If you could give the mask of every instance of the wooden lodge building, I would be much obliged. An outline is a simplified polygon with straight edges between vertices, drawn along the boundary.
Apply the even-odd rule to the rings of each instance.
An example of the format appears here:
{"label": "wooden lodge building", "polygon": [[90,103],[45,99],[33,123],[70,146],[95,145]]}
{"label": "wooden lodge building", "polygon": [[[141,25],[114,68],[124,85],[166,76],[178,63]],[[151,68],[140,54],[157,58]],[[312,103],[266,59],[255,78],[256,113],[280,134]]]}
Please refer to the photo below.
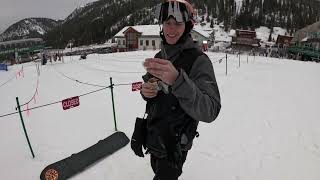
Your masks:
{"label": "wooden lodge building", "polygon": [[235,35],[231,36],[232,38],[231,47],[236,50],[245,51],[249,51],[254,48],[256,48],[260,46],[260,41],[261,40],[257,39],[256,33],[255,31],[247,30],[241,30],[237,29]]}
{"label": "wooden lodge building", "polygon": [[278,48],[289,47],[293,38],[293,36],[279,35],[278,36],[276,42],[276,46],[277,44]]}

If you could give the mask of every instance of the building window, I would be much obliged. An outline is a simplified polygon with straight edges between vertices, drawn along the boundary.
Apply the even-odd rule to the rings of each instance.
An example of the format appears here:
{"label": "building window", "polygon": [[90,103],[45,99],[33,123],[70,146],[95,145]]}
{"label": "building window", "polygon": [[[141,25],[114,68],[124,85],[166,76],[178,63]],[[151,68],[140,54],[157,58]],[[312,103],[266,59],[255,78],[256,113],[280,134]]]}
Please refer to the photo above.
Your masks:
{"label": "building window", "polygon": [[149,46],[149,40],[146,40],[146,46]]}
{"label": "building window", "polygon": [[140,46],[143,46],[143,40],[140,40]]}
{"label": "building window", "polygon": [[123,41],[123,45],[125,45],[126,44],[124,39]]}
{"label": "building window", "polygon": [[155,40],[152,40],[152,46],[155,46]]}
{"label": "building window", "polygon": [[121,45],[121,41],[119,39],[118,41],[118,45]]}

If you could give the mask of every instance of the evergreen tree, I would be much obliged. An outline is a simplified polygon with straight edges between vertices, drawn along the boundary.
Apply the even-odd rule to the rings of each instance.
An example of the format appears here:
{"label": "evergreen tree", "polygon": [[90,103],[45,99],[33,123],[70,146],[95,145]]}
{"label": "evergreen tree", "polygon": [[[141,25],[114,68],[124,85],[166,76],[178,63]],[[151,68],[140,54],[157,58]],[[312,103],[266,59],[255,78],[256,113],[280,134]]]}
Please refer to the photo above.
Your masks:
{"label": "evergreen tree", "polygon": [[210,21],[209,13],[206,18],[206,22],[209,23]]}
{"label": "evergreen tree", "polygon": [[[229,30],[230,26],[234,29],[244,29],[253,28],[261,26],[273,27],[278,26],[285,28],[291,33],[296,29],[300,29],[320,19],[320,1],[316,0],[310,0],[306,1],[300,0],[242,0],[242,5],[240,11],[236,6],[236,0],[195,0],[191,2],[200,14],[201,22],[208,21],[213,28],[213,23],[211,18],[216,18],[218,24],[223,22],[225,30]],[[153,24],[155,7],[160,2],[152,0],[151,1],[143,0],[128,1],[124,0],[113,1],[107,0],[98,0],[98,1],[79,9],[75,16],[64,22],[59,30],[55,29],[45,35],[45,40],[49,46],[55,47],[64,45],[71,39],[75,39],[75,45],[79,45],[91,43],[98,43],[111,37],[125,26],[131,25],[148,24]],[[91,25],[89,22],[98,17],[102,17],[102,20]],[[207,14],[204,18],[204,13],[207,9]],[[87,26],[94,26],[90,28]]]}
{"label": "evergreen tree", "polygon": [[215,41],[215,31],[213,28],[212,31],[210,34],[209,39],[208,46],[211,47],[214,45]]}
{"label": "evergreen tree", "polygon": [[273,27],[271,27],[270,30],[269,39],[268,37],[268,42],[270,42],[274,39],[272,39]]}
{"label": "evergreen tree", "polygon": [[214,27],[213,23],[213,19],[211,19],[210,26],[210,28],[213,28]]}

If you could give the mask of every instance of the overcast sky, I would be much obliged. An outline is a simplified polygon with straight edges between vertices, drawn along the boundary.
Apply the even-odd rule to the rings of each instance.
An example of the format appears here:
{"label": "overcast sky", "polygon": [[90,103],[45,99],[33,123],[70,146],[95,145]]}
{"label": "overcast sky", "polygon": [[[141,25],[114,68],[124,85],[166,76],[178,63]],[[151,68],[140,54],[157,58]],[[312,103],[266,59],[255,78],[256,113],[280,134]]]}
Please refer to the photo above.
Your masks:
{"label": "overcast sky", "polygon": [[0,0],[0,34],[8,27],[16,22],[25,18],[34,17],[45,17],[53,19],[63,19],[67,17],[74,9],[89,2],[97,1],[95,0]]}

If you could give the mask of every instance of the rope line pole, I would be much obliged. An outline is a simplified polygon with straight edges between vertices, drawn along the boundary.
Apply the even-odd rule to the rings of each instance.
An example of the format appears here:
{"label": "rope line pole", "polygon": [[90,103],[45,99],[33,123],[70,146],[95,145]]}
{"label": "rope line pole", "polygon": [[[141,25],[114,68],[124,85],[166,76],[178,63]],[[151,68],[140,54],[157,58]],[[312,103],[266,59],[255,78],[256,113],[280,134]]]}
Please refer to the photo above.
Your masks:
{"label": "rope line pole", "polygon": [[228,58],[226,53],[226,55],[226,77],[227,75],[227,64]]}
{"label": "rope line pole", "polygon": [[240,67],[240,51],[238,55],[239,55],[239,69]]}
{"label": "rope line pole", "polygon": [[117,128],[116,116],[115,111],[114,98],[113,91],[114,85],[112,81],[112,77],[110,77],[110,87],[112,100],[113,114],[114,117],[115,131],[118,131]]}
{"label": "rope line pole", "polygon": [[26,137],[30,151],[31,151],[33,159],[35,157],[30,141],[27,133],[23,119],[23,116],[22,115],[20,106],[18,97],[16,97],[17,107],[18,108],[21,121],[23,127],[24,133]]}

